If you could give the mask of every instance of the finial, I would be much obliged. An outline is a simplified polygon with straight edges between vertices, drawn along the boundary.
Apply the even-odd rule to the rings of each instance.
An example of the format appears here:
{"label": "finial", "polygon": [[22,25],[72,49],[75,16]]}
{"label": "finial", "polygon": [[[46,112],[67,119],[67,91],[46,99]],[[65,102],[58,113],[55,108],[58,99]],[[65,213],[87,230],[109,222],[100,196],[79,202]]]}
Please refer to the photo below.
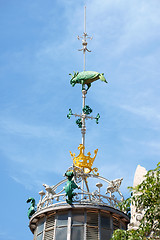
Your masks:
{"label": "finial", "polygon": [[82,36],[80,36],[78,35],[77,37],[79,41],[81,37],[82,38],[82,42],[83,48],[78,51],[83,51],[84,57],[84,70],[85,72],[85,68],[86,66],[85,67],[86,63],[86,51],[90,52],[92,51],[88,50],[87,45],[88,44],[86,40],[87,40],[87,38],[91,40],[92,40],[92,37],[89,37],[87,33],[86,32],[86,5],[84,8],[84,32]]}

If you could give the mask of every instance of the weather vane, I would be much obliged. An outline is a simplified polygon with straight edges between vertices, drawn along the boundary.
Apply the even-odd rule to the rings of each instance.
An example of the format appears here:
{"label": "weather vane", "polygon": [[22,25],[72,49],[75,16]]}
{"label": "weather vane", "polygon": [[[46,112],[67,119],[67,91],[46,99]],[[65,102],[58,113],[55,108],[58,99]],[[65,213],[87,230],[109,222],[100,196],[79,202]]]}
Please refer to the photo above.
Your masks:
{"label": "weather vane", "polygon": [[[73,87],[77,84],[81,84],[82,86],[82,113],[80,114],[73,114],[72,112],[71,108],[70,110],[69,108],[69,114],[67,115],[68,119],[70,119],[72,115],[76,116],[74,117],[79,117],[76,121],[76,123],[81,130],[82,136],[82,144],[84,147],[83,149],[82,147],[82,151],[84,154],[85,145],[86,124],[86,120],[91,119],[95,119],[97,124],[100,117],[99,113],[95,116],[97,117],[89,116],[91,114],[92,110],[85,102],[87,92],[93,82],[99,79],[102,81],[107,83],[103,73],[101,73],[93,71],[86,71],[86,51],[91,52],[87,47],[87,38],[92,39],[92,37],[89,37],[86,31],[86,5],[84,8],[84,32],[82,36],[78,36],[78,39],[82,39],[82,44],[83,48],[78,51],[83,51],[84,57],[84,71],[82,72],[74,72],[74,75],[70,74],[68,74],[72,76],[71,77],[70,83]],[[86,87],[87,85],[87,89]]]}

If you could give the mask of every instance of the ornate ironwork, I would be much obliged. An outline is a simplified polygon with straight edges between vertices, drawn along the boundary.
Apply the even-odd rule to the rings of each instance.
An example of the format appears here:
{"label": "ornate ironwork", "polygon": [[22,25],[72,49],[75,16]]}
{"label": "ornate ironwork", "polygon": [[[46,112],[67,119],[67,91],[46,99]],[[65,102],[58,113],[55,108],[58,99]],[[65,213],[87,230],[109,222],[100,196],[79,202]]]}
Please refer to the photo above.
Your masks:
{"label": "ornate ironwork", "polygon": [[[72,115],[76,117],[78,117],[80,118],[76,120],[76,124],[77,124],[79,128],[82,128],[82,121],[90,119],[92,120],[95,119],[97,124],[99,123],[100,114],[98,113],[96,117],[91,116],[87,116],[92,112],[92,109],[88,106],[87,105],[82,109],[83,113],[81,114],[74,113],[76,114],[74,114],[71,109],[69,109],[69,113],[67,114],[67,118],[70,119]],[[89,108],[86,108],[87,107]]]}
{"label": "ornate ironwork", "polygon": [[[99,79],[102,81],[107,83],[103,73],[96,72],[92,71],[85,71],[85,57],[86,51],[90,52],[87,47],[87,40],[88,36],[86,32],[86,7],[85,10],[85,22],[84,33],[82,37],[78,37],[78,39],[82,38],[82,49],[84,56],[84,72],[74,72],[74,75],[70,74],[71,78],[70,82],[73,87],[76,84],[82,84],[82,114],[74,114],[70,108],[66,118],[70,119],[72,115],[79,118],[76,122],[81,129],[82,137],[82,144],[80,144],[78,148],[80,152],[78,156],[75,156],[75,153],[70,153],[73,160],[73,164],[67,171],[65,175],[65,179],[61,181],[54,186],[50,186],[46,184],[43,184],[45,190],[39,192],[40,196],[40,200],[37,206],[37,212],[45,208],[66,204],[88,204],[92,205],[94,204],[113,207],[118,209],[118,202],[124,199],[120,191],[120,186],[123,179],[118,179],[111,181],[99,175],[97,167],[92,168],[93,163],[97,154],[98,148],[94,152],[94,157],[91,157],[91,153],[89,151],[86,156],[84,153],[85,147],[85,138],[86,128],[85,121],[89,119],[95,119],[97,124],[100,117],[99,112],[96,117],[90,116],[88,115],[93,111],[89,106],[85,104],[85,100],[87,92],[90,87],[92,82],[96,81]],[[99,181],[94,188],[93,184],[92,179],[96,179]],[[113,195],[113,193],[121,197],[121,200],[117,200],[117,196]],[[85,89],[85,85],[88,85],[88,90]]]}
{"label": "ornate ironwork", "polygon": [[[95,204],[108,206],[113,207],[119,209],[118,204],[122,200],[123,196],[119,190],[122,180],[123,179],[118,179],[111,181],[101,176],[95,175],[92,173],[87,173],[83,171],[83,169],[77,166],[74,165],[69,168],[68,168],[67,172],[70,172],[74,174],[73,178],[75,183],[77,187],[74,192],[74,198],[72,198],[72,204],[77,204],[75,203],[82,204]],[[65,185],[67,181],[67,176],[65,179],[58,183],[54,186],[51,186],[44,184],[43,185],[45,189],[45,192],[43,191],[40,192],[40,200],[38,204],[37,205],[37,211],[39,211],[47,207],[67,204],[66,199]],[[100,181],[102,181],[96,184],[95,188],[93,186],[92,179],[96,179]],[[79,185],[82,181],[85,181],[85,189],[83,188]],[[113,194],[114,193],[119,194],[117,195],[121,197],[120,198],[119,201]],[[113,187],[112,191],[108,191],[111,189],[111,185]],[[96,189],[97,186],[98,189]]]}

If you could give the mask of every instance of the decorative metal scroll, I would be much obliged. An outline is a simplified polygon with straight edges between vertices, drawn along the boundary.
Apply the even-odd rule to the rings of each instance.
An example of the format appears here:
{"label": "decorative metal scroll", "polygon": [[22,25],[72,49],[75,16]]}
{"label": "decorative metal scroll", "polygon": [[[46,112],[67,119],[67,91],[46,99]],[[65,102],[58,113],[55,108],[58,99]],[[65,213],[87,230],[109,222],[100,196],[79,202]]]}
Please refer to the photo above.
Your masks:
{"label": "decorative metal scroll", "polygon": [[[119,209],[118,204],[121,200],[123,200],[123,196],[120,191],[119,188],[121,184],[122,180],[123,179],[118,179],[114,181],[111,181],[101,176],[95,175],[91,173],[84,173],[82,169],[74,165],[68,169],[68,173],[69,171],[74,173],[74,178],[73,180],[78,187],[79,188],[75,190],[75,193],[73,199],[72,204],[90,204],[108,206],[113,207]],[[58,183],[54,186],[50,186],[45,184],[43,184],[45,191],[43,191],[39,192],[39,193],[41,197],[39,202],[37,205],[37,211],[53,206],[69,204],[66,201],[65,184],[67,180],[67,178],[65,178],[65,179]],[[97,183],[94,189],[92,189],[91,188],[93,188],[93,184],[91,184],[91,187],[89,185],[89,178],[90,180],[95,179],[97,179],[102,182]],[[82,182],[83,181],[84,181],[86,185],[86,186],[85,190],[81,188],[78,184]],[[116,193],[116,191],[121,198],[121,199],[117,199],[112,193]],[[110,190],[110,186],[112,186],[112,191],[108,191]],[[113,187],[113,182],[114,182],[114,186]]]}

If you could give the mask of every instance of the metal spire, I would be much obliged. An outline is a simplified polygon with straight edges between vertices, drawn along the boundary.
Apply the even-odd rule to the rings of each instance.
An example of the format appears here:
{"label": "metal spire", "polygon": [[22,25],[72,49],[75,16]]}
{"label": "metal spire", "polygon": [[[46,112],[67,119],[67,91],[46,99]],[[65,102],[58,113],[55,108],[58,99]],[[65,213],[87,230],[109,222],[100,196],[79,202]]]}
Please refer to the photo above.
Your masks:
{"label": "metal spire", "polygon": [[[77,119],[76,123],[81,130],[82,138],[82,144],[80,144],[78,148],[80,151],[79,159],[84,160],[88,165],[88,162],[90,158],[90,152],[86,155],[88,155],[86,158],[85,153],[85,145],[86,125],[86,120],[91,119],[95,119],[97,124],[100,117],[99,112],[96,117],[90,116],[89,115],[92,111],[92,110],[85,102],[87,91],[89,88],[91,84],[91,82],[86,91],[85,86],[85,81],[82,81],[82,111],[81,114],[73,114],[72,111],[73,110],[69,109],[69,113],[67,116],[68,119],[70,119],[72,115],[76,116],[74,117],[79,117],[79,119]],[[89,76],[96,73],[96,76],[97,74],[98,73],[91,71],[86,71],[86,50],[87,52],[91,52],[87,47],[87,39],[91,39],[92,41],[92,37],[89,37],[86,31],[86,5],[84,8],[84,31],[82,36],[77,36],[78,40],[82,39],[82,49],[78,50],[81,51],[82,51],[84,56],[84,68],[82,73],[81,71],[82,76],[83,74],[85,75],[84,78],[82,77],[82,80],[86,80],[85,79],[85,76],[89,75]],[[82,178],[82,191],[84,188],[84,182],[85,184],[88,192],[89,190],[86,178],[84,175]],[[77,72],[74,72],[74,76],[71,75],[73,74],[70,74],[72,77],[71,81],[75,78],[81,73]],[[85,172],[87,168],[85,164],[82,165],[77,167],[83,168],[82,169],[84,173]],[[97,173],[98,168],[94,168]],[[73,161],[74,162],[73,166],[76,166],[75,162]],[[84,194],[82,193],[82,200]],[[95,153],[96,154],[98,150],[98,148]],[[71,156],[75,156],[72,154],[71,152]],[[96,77],[95,81],[96,79],[97,81],[97,76]],[[75,84],[71,85],[74,86]],[[91,169],[90,167],[90,169],[89,172]]]}
{"label": "metal spire", "polygon": [[[88,50],[87,46],[88,42],[87,44],[87,38],[91,39],[92,41],[92,37],[88,37],[88,34],[86,32],[86,5],[84,8],[84,32],[82,36],[77,36],[78,40],[82,39],[82,44],[83,48],[78,51],[83,51],[84,57],[84,72],[86,69],[86,51],[90,52],[92,51]],[[82,143],[85,147],[85,135],[86,131],[85,120],[85,115],[82,111],[82,127],[81,131],[82,135]],[[86,92],[87,94],[86,89],[85,91],[82,85],[82,100],[83,98],[82,105],[82,109],[84,109],[85,105]],[[83,151],[84,153],[84,150]]]}
{"label": "metal spire", "polygon": [[[70,119],[71,115],[73,115],[76,117],[80,117],[76,122],[76,123],[80,129],[81,127],[82,139],[82,144],[84,147],[82,150],[83,154],[84,154],[85,145],[85,141],[86,127],[85,121],[89,119],[95,119],[97,124],[100,117],[99,112],[96,117],[91,116],[87,116],[92,112],[92,109],[88,106],[87,106],[85,102],[87,91],[86,89],[85,91],[85,83],[83,83],[82,86],[82,113],[80,114],[73,114],[71,109],[69,109],[69,113],[66,117]],[[87,47],[87,38],[92,39],[92,37],[88,37],[88,35],[86,32],[86,5],[84,8],[84,32],[82,36],[78,36],[79,41],[81,37],[82,41],[82,44],[83,48],[78,51],[83,51],[84,57],[84,72],[81,73],[88,73],[87,72],[87,71],[85,72],[85,68],[86,60],[85,61],[86,55],[86,51],[91,52]],[[79,73],[77,72],[76,74],[74,71],[74,76],[72,76],[72,78],[76,77]],[[70,75],[72,75],[71,73]]]}
{"label": "metal spire", "polygon": [[77,37],[79,41],[81,37],[82,41],[82,44],[83,48],[81,49],[79,49],[79,51],[83,51],[84,57],[84,70],[85,72],[86,64],[86,51],[90,52],[92,51],[88,50],[87,46],[88,42],[87,44],[87,38],[92,40],[92,37],[89,37],[87,33],[86,32],[86,5],[84,8],[84,32],[82,36],[79,36]]}

